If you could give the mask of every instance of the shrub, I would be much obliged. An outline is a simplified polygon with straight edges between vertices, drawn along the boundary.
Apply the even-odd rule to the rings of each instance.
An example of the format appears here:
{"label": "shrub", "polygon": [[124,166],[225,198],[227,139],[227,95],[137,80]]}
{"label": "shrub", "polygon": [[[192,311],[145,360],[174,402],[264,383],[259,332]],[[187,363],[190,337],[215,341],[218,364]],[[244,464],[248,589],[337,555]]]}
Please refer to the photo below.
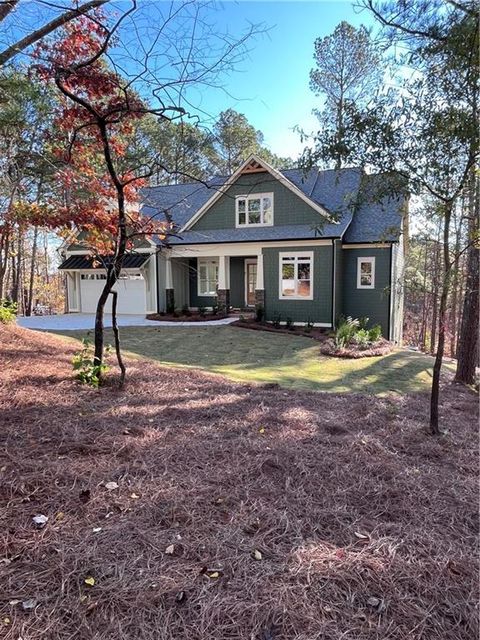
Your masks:
{"label": "shrub", "polygon": [[295,326],[292,319],[289,317],[287,317],[286,320],[286,328],[289,330],[295,330]]}
{"label": "shrub", "polygon": [[369,317],[363,316],[358,319],[358,327],[361,329],[367,329],[367,326],[369,322]]}
{"label": "shrub", "polygon": [[314,326],[314,323],[309,319],[308,319],[304,326],[304,332],[309,333],[311,332]]}
{"label": "shrub", "polygon": [[374,343],[378,341],[382,336],[382,330],[380,325],[376,323],[369,331],[369,338],[372,343]]}
{"label": "shrub", "polygon": [[182,315],[187,316],[191,316],[191,312],[189,307],[188,304],[184,304],[182,307]]}
{"label": "shrub", "polygon": [[2,324],[6,324],[14,322],[16,318],[17,309],[17,305],[16,303],[6,299],[2,299],[0,302],[0,321]]}
{"label": "shrub", "polygon": [[348,318],[341,320],[340,324],[337,329],[335,333],[335,343],[338,348],[342,348],[349,344],[352,338],[357,331],[359,327],[359,320],[348,317]]}
{"label": "shrub", "polygon": [[[88,339],[82,339],[82,349],[74,355],[72,360],[73,370],[76,371],[76,379],[82,383],[97,388],[99,387],[101,378],[109,369],[108,365],[104,362],[100,365],[94,364],[93,347]],[[105,350],[106,356],[110,351],[112,346],[108,345]]]}
{"label": "shrub", "polygon": [[219,312],[220,306],[221,305],[215,305],[215,303],[212,307],[211,314],[215,316]]}
{"label": "shrub", "polygon": [[262,322],[264,318],[265,314],[265,312],[264,308],[262,304],[257,304],[255,308],[255,321],[258,322]]}
{"label": "shrub", "polygon": [[272,323],[275,329],[276,328],[280,328],[281,324],[281,315],[277,312],[276,312],[273,314]]}
{"label": "shrub", "polygon": [[365,329],[358,329],[353,335],[351,339],[352,343],[357,345],[361,349],[367,348],[370,342],[369,330]]}
{"label": "shrub", "polygon": [[204,306],[198,306],[198,314],[202,317],[204,317],[206,314],[206,307]]}

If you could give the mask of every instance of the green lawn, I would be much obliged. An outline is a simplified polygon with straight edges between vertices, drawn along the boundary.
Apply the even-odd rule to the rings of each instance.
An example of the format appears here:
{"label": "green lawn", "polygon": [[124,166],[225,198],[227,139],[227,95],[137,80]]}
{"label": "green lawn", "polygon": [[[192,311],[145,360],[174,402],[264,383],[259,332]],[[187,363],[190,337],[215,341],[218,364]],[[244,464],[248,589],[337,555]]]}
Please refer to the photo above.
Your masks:
{"label": "green lawn", "polygon": [[[200,328],[186,327],[138,327],[120,328],[123,349],[139,356],[150,358],[167,365],[194,367],[221,374],[234,380],[259,383],[274,382],[286,387],[338,393],[347,392],[356,392],[380,395],[393,391],[403,394],[420,390],[427,390],[431,380],[432,358],[418,353],[400,350],[386,356],[353,360],[331,358],[319,355],[319,343],[308,338],[220,326]],[[62,334],[77,337],[92,337],[92,332],[80,331],[66,331]],[[113,342],[111,331],[106,330],[106,342]]]}

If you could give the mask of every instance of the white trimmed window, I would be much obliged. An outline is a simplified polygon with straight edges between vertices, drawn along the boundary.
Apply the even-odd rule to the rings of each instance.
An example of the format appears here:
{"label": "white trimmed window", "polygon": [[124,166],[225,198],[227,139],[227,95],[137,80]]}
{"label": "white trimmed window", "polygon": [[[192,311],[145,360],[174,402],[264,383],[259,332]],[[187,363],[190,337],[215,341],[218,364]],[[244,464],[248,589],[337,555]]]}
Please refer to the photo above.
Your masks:
{"label": "white trimmed window", "polygon": [[218,260],[210,260],[202,259],[198,261],[198,296],[213,296],[217,294],[218,274]]}
{"label": "white trimmed window", "polygon": [[357,289],[375,289],[375,257],[359,257],[357,260]]}
{"label": "white trimmed window", "polygon": [[280,253],[279,258],[279,299],[285,299],[309,300],[313,299],[313,252],[303,252],[299,253]]}
{"label": "white trimmed window", "polygon": [[273,193],[263,193],[261,194],[253,194],[236,197],[236,227],[259,226],[273,226]]}
{"label": "white trimmed window", "polygon": [[106,280],[106,274],[81,274],[80,278],[83,280]]}

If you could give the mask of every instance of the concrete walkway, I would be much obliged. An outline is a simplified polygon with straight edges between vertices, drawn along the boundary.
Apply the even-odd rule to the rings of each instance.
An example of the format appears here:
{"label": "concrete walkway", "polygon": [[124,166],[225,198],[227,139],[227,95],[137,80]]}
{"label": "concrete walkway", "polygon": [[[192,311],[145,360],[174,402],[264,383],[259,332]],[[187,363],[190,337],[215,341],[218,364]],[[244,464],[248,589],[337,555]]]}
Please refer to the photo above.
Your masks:
{"label": "concrete walkway", "polygon": [[[68,314],[45,316],[17,317],[17,325],[25,328],[43,330],[70,330],[93,329],[95,317],[94,314],[79,314],[74,313]],[[180,322],[158,321],[147,320],[144,316],[138,315],[119,315],[117,319],[119,326],[150,326],[159,328],[163,326],[176,327],[205,327],[212,326],[227,325],[239,319],[237,317],[233,317],[203,322]],[[104,321],[105,327],[111,327],[111,315],[106,314]]]}

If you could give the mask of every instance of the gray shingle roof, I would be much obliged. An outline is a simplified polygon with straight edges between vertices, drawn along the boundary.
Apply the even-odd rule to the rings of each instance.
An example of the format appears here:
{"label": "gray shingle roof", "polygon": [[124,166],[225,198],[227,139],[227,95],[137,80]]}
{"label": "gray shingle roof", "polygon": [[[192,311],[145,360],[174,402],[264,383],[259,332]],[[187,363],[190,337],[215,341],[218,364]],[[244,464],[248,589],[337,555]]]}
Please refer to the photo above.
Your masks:
{"label": "gray shingle roof", "polygon": [[405,202],[405,195],[398,194],[394,196],[385,196],[385,177],[378,175],[364,176],[357,202],[357,206],[352,221],[347,230],[344,237],[344,243],[364,243],[375,242],[398,241],[402,218],[402,208]]}
{"label": "gray shingle roof", "polygon": [[[362,173],[359,169],[349,168],[338,170],[320,170],[313,168],[306,173],[300,169],[282,170],[282,174],[315,203],[325,208],[335,221],[322,224],[322,216],[319,214],[319,225],[317,229],[309,225],[290,225],[206,231],[185,231],[178,237],[171,237],[170,244],[179,244],[257,241],[343,237],[348,242],[368,242],[385,240],[385,233],[387,229],[399,223],[399,201],[368,203],[365,198],[359,207],[355,207],[361,189]],[[167,209],[178,229],[182,227],[212,196],[226,181],[226,177],[215,177],[206,184],[195,183],[149,187],[142,190],[142,213],[159,219],[164,219],[164,213]]]}
{"label": "gray shingle roof", "polygon": [[[90,269],[103,268],[111,262],[112,258],[111,256],[104,256],[100,258],[95,258],[90,255],[72,255],[62,262],[58,268],[59,270]],[[124,256],[122,264],[123,268],[139,268],[150,258],[150,254],[128,254]]]}

